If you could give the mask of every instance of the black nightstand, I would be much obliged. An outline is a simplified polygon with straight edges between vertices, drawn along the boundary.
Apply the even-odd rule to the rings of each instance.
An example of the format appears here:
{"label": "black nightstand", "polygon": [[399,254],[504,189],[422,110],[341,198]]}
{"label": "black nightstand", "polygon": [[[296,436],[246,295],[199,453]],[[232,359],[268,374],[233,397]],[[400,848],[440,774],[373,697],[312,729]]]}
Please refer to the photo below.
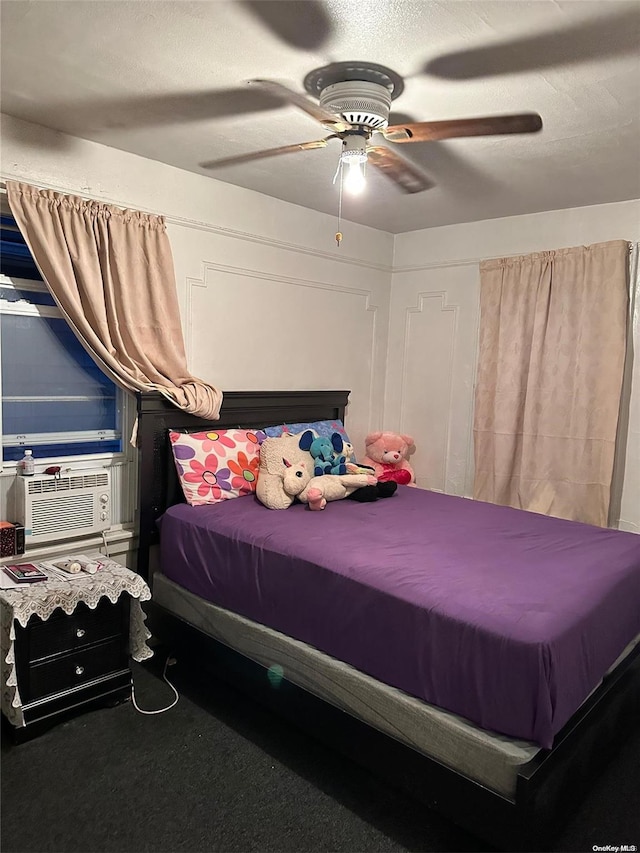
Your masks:
{"label": "black nightstand", "polygon": [[[108,704],[114,704],[131,698],[130,651],[139,660],[152,654],[145,644],[144,616],[139,602],[150,597],[148,588],[140,576],[112,562],[96,575],[59,581],[55,579],[11,590],[0,590],[2,609],[3,716],[10,722],[10,733],[16,741],[26,740],[73,713]],[[16,666],[11,666],[11,648]]]}
{"label": "black nightstand", "polygon": [[57,717],[73,709],[92,706],[102,702],[116,702],[131,698],[131,676],[128,657],[129,619],[129,598],[125,594],[114,604],[103,598],[94,611],[81,601],[70,616],[59,608],[45,621],[34,615],[25,628],[16,625],[15,651],[17,679],[26,729],[32,728],[31,734],[35,733],[34,723],[47,720],[53,724]]}

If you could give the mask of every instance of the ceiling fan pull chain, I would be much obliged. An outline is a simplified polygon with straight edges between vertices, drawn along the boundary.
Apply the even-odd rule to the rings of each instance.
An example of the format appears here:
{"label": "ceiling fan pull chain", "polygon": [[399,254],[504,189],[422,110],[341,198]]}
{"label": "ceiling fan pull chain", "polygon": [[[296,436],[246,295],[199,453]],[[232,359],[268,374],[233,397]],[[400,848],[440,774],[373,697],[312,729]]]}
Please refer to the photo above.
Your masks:
{"label": "ceiling fan pull chain", "polygon": [[334,180],[334,183],[339,174],[339,198],[338,221],[338,227],[335,236],[337,246],[339,249],[343,236],[341,230],[342,202],[343,178],[343,163],[340,159]]}

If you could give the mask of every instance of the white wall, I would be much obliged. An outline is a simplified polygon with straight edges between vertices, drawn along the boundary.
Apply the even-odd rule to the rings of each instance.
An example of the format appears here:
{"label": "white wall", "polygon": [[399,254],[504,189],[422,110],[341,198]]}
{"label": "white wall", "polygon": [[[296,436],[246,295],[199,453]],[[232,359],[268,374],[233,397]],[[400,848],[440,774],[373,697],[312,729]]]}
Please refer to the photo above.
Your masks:
{"label": "white wall", "polygon": [[[347,389],[351,391],[348,419],[349,433],[356,446],[362,446],[367,430],[380,427],[385,371],[393,235],[345,222],[341,249],[335,245],[335,218],[202,176],[4,116],[2,122],[2,177],[165,215],[174,258],[178,292],[190,369],[223,390]],[[131,520],[133,506],[124,506],[121,521]],[[4,497],[9,478],[5,472],[0,500]],[[131,490],[124,477],[119,488]],[[4,517],[5,506],[0,504],[0,517]]]}
{"label": "white wall", "polygon": [[[640,237],[640,200],[541,213],[429,229],[396,235],[390,311],[389,352],[384,412],[386,427],[413,433],[418,447],[412,459],[420,486],[471,497],[473,486],[473,458],[472,425],[479,314],[479,281],[478,260],[618,239],[637,241]],[[640,532],[640,342],[640,323],[636,312],[631,357],[635,352],[635,371],[628,376],[629,397],[620,431],[627,442],[619,457],[625,464],[617,469],[612,506],[618,510],[620,527]]]}

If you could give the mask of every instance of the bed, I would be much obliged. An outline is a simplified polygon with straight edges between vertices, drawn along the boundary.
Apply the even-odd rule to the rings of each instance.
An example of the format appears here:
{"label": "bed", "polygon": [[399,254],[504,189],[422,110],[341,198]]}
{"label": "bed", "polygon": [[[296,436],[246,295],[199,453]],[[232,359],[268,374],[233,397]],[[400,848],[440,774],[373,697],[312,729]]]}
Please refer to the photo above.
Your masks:
{"label": "bed", "polygon": [[[139,396],[139,571],[151,581],[154,631],[169,645],[186,644],[192,653],[212,655],[212,668],[272,707],[486,840],[505,849],[542,849],[571,804],[637,719],[640,697],[640,541],[634,536],[404,487],[393,498],[371,504],[344,502],[313,514],[300,505],[285,511],[269,511],[251,497],[194,508],[184,504],[169,447],[168,430],[195,431],[207,425],[154,394]],[[242,392],[226,394],[218,427],[264,427],[274,424],[344,418],[348,392]],[[414,547],[383,532],[386,526],[398,531],[411,517],[430,521],[413,527]],[[367,524],[372,545],[368,553],[361,533]]]}

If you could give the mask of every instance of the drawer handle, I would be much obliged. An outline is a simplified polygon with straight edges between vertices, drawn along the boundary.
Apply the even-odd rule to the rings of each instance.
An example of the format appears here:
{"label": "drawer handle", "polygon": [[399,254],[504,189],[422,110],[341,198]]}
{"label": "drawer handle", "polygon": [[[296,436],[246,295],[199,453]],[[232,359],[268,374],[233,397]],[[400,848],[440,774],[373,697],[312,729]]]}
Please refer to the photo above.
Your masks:
{"label": "drawer handle", "polygon": [[77,676],[81,676],[84,672],[84,667],[80,665],[76,665],[75,669],[75,673]]}
{"label": "drawer handle", "polygon": [[81,638],[85,636],[86,632],[86,630],[82,628],[78,628],[76,631],[76,636],[77,638]]}

